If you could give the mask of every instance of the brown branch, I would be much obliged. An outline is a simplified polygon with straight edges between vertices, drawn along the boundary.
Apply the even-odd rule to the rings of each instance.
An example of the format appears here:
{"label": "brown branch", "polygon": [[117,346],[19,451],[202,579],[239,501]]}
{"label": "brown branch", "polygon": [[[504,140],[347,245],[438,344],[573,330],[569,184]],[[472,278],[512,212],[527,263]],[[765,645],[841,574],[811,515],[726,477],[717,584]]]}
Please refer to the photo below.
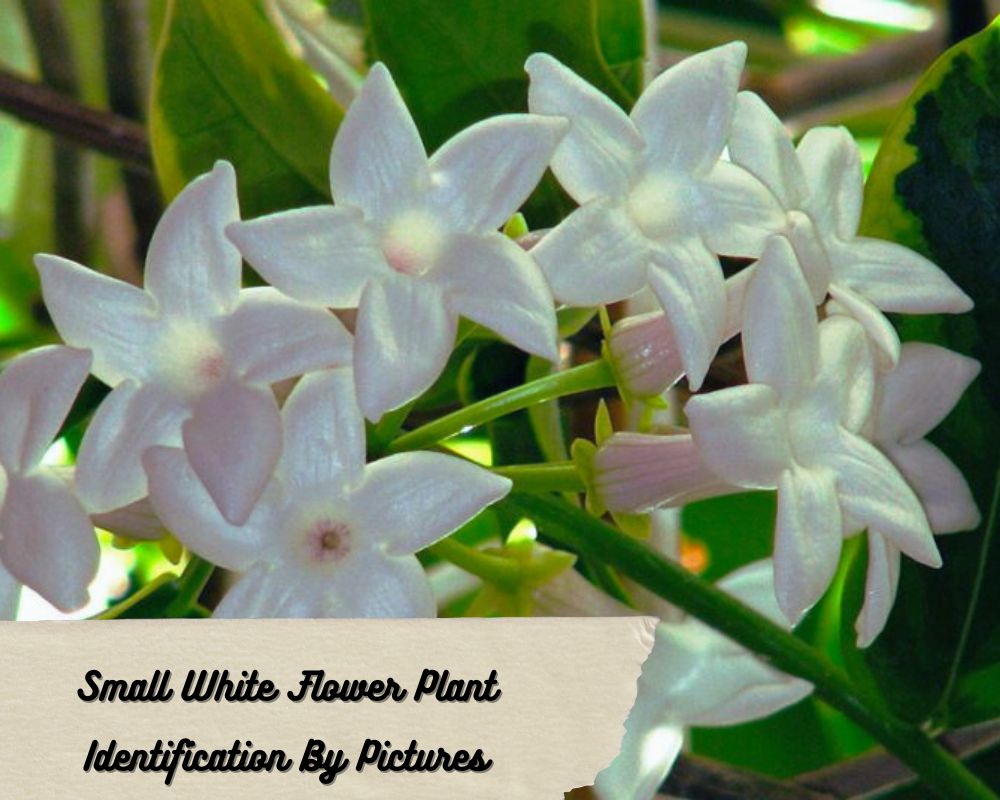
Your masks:
{"label": "brown branch", "polygon": [[[799,776],[794,780],[798,785],[839,798],[856,798],[871,797],[913,782],[917,779],[916,775],[890,754],[880,751]],[[964,760],[1000,744],[1000,722],[993,721],[955,730],[938,737],[937,742],[958,758]]]}
{"label": "brown branch", "polygon": [[[58,250],[71,259],[82,261],[88,256],[88,237],[84,209],[85,172],[82,155],[77,148],[66,142],[58,139],[52,143],[52,181],[56,223],[54,232]],[[67,26],[58,0],[22,0],[21,5],[38,59],[41,74],[45,83],[68,98],[78,98],[80,90]]]}
{"label": "brown branch", "polygon": [[25,80],[7,71],[0,70],[0,110],[77,143],[104,153],[146,174],[152,174],[152,161],[149,143],[143,126],[118,115],[93,109],[45,85]]}
{"label": "brown branch", "polygon": [[685,755],[678,759],[661,789],[668,796],[685,798],[689,800],[837,800],[834,795],[818,792],[806,787],[756,774],[752,772],[691,755]]}
{"label": "brown branch", "polygon": [[[134,0],[105,0],[101,4],[105,70],[110,111],[140,122],[144,116],[145,101],[144,80],[148,60],[141,52],[141,11]],[[162,211],[160,192],[148,170],[141,170],[125,165],[122,171],[129,207],[136,232],[134,252],[138,266],[142,264],[151,238]]]}

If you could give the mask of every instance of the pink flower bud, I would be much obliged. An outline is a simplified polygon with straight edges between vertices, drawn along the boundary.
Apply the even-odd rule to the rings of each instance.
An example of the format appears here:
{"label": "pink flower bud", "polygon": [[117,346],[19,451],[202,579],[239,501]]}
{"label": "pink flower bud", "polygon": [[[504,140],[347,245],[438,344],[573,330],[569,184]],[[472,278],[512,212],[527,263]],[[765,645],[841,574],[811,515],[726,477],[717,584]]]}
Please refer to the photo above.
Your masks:
{"label": "pink flower bud", "polygon": [[593,489],[601,503],[611,511],[635,513],[646,512],[657,507],[678,505],[713,496],[742,490],[726,483],[704,465],[689,433],[666,436],[621,432],[613,435],[601,445],[594,456]]}

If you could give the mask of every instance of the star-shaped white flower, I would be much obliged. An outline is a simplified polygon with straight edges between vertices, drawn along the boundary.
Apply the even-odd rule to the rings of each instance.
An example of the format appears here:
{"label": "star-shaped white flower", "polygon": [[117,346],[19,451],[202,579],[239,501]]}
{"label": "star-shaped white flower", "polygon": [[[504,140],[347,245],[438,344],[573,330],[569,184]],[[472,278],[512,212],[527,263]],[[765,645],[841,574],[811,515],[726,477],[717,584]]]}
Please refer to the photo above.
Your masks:
{"label": "star-shaped white flower", "polygon": [[[903,345],[897,367],[882,377],[877,387],[878,400],[871,424],[871,439],[894,463],[922,503],[933,533],[941,534],[973,529],[979,525],[981,516],[965,478],[955,465],[935,446],[923,438],[945,418],[980,371],[980,362],[941,347],[924,343],[910,342]],[[868,531],[869,556],[864,605],[856,623],[859,647],[867,647],[884,628],[895,598],[899,574],[900,550],[890,539],[873,526]]]}
{"label": "star-shaped white flower", "polygon": [[743,345],[749,384],[694,397],[685,406],[694,441],[705,464],[727,482],[749,488],[778,489],[778,507],[775,537],[776,592],[779,605],[790,621],[796,621],[822,596],[837,568],[843,535],[867,528],[878,530],[909,556],[929,566],[940,566],[940,557],[921,504],[890,461],[858,433],[871,412],[874,370],[864,330],[852,318],[836,315],[817,326],[816,311],[809,289],[787,239],[772,237],[750,281],[746,294]]}
{"label": "star-shaped white flower", "polygon": [[864,180],[860,154],[851,134],[844,128],[820,127],[809,131],[794,148],[781,122],[761,98],[750,92],[740,92],[728,148],[733,161],[746,167],[771,188],[788,213],[787,230],[817,305],[829,295],[839,309],[860,321],[883,356],[882,363],[890,366],[898,357],[900,345],[897,333],[882,312],[925,313],[963,313],[973,308],[972,300],[935,264],[912,250],[892,242],[858,235],[863,199]]}
{"label": "star-shaped white flower", "polygon": [[435,608],[430,583],[414,553],[446,536],[510,490],[510,481],[460,459],[436,453],[416,452],[396,455],[365,465],[365,424],[358,408],[349,368],[312,373],[301,380],[282,407],[284,452],[272,480],[242,527],[230,525],[219,513],[180,448],[154,447],[144,457],[154,508],[177,537],[196,554],[242,575],[217,608],[217,617],[391,617],[434,616]]}
{"label": "star-shaped white flower", "polygon": [[358,308],[354,356],[360,406],[371,421],[421,394],[440,375],[453,348],[459,314],[494,331],[524,350],[551,360],[557,360],[555,306],[542,273],[524,250],[497,230],[526,199],[541,177],[567,122],[520,114],[502,115],[477,123],[449,140],[428,159],[416,127],[386,67],[375,64],[339,128],[331,154],[330,177],[334,205],[293,210],[230,226],[227,232],[249,262],[274,286],[305,302],[337,308]]}
{"label": "star-shaped white flower", "polygon": [[146,480],[140,460],[144,449],[155,444],[184,444],[194,466],[227,519],[241,523],[264,486],[280,453],[280,419],[270,384],[311,370],[350,362],[351,336],[331,313],[295,302],[270,287],[241,290],[241,257],[222,230],[239,215],[233,166],[220,160],[211,172],[194,180],[173,201],[156,228],[146,258],[145,291],[54,255],[36,255],[46,307],[66,343],[94,351],[93,374],[113,389],[94,415],[79,451],[76,480],[80,498],[91,513],[105,512],[131,504],[146,495]]}
{"label": "star-shaped white flower", "polygon": [[546,274],[557,300],[573,306],[591,306],[625,299],[646,287],[651,288],[668,316],[690,384],[699,386],[723,337],[726,311],[723,274],[716,254],[757,257],[767,235],[783,226],[783,213],[773,194],[746,170],[721,158],[728,135],[747,47],[737,42],[687,58],[658,76],[640,97],[630,115],[549,55],[533,54],[525,65],[530,76],[529,107],[534,113],[569,117],[572,126],[553,157],[552,170],[580,207],[543,238],[531,252]]}
{"label": "star-shaped white flower", "polygon": [[49,346],[27,352],[10,362],[0,375],[0,505],[0,618],[12,618],[17,606],[21,585],[27,585],[60,610],[69,611],[87,604],[87,587],[98,571],[99,549],[92,523],[70,487],[57,471],[42,464],[43,456],[62,425],[90,369],[91,359],[89,352],[61,346]]}
{"label": "star-shaped white flower", "polygon": [[[734,725],[766,717],[802,699],[812,691],[811,684],[775,670],[741,646],[692,617],[682,617],[657,624],[654,647],[642,668],[636,701],[625,724],[626,730],[618,756],[596,777],[595,790],[600,800],[653,800],[682,748],[686,728]],[[538,607],[546,614],[611,616],[636,613],[596,589],[577,572],[570,569],[539,589]],[[772,562],[759,560],[722,578],[716,585],[778,624],[787,624],[775,602]],[[662,608],[639,609],[663,615]]]}

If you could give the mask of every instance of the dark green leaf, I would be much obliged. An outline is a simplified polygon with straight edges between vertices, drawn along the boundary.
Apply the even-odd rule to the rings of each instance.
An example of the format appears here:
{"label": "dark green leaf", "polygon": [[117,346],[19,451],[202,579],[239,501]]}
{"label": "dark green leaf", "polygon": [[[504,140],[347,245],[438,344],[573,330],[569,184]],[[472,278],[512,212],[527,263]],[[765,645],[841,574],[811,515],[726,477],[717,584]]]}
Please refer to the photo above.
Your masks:
{"label": "dark green leaf", "polygon": [[292,57],[255,2],[220,3],[209,0],[184,0],[169,3],[156,64],[150,121],[154,160],[166,196],[173,197],[191,179],[209,170],[216,159],[227,159],[236,166],[244,215],[248,216],[329,200],[327,167],[330,149],[342,112],[315,80],[306,66]]}
{"label": "dark green leaf", "polygon": [[[984,514],[988,508],[1000,451],[1000,360],[997,347],[1000,335],[1000,67],[1000,31],[996,24],[947,52],[922,79],[884,139],[867,185],[862,234],[898,241],[931,257],[976,301],[976,309],[969,315],[905,318],[899,322],[903,338],[936,342],[980,359],[984,371],[955,410],[931,438],[962,469]],[[984,548],[984,528],[939,539],[945,567],[935,572],[904,559],[897,603],[886,630],[866,653],[848,659],[860,679],[877,683],[893,710],[908,720],[921,720],[933,715],[938,723],[951,724],[953,689],[962,697],[973,675],[988,676],[998,654],[984,649],[1000,630],[1000,566],[995,547]],[[991,701],[976,706],[978,715],[1000,714],[1000,691],[993,690]],[[972,608],[974,578],[985,557],[986,575],[978,604]],[[958,647],[968,615],[973,615],[965,649]]]}

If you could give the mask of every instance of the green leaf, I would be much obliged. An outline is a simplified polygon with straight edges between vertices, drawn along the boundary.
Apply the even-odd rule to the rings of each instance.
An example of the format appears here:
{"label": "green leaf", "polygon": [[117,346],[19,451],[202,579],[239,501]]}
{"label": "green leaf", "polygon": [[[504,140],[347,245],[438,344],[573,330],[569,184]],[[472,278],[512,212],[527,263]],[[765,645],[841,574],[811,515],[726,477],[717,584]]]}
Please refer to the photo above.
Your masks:
{"label": "green leaf", "polygon": [[[974,312],[961,316],[907,317],[899,322],[902,338],[935,342],[977,358],[983,363],[983,373],[931,438],[960,468],[968,480],[982,512],[988,510],[1000,451],[1000,353],[1000,260],[1000,94],[1000,29],[997,23],[946,52],[923,77],[885,137],[867,184],[862,234],[896,241],[918,250],[939,264],[977,303]],[[978,530],[938,539],[945,566],[936,572],[904,559],[896,605],[885,631],[865,653],[847,659],[857,678],[877,684],[892,709],[904,719],[919,721],[932,717],[940,725],[957,722],[952,702],[970,692],[970,683],[992,674],[999,654],[986,646],[1000,634],[1000,564],[995,545],[984,547],[985,524]],[[995,685],[989,700],[974,705],[977,717],[1000,714],[1000,692]],[[986,567],[983,589],[974,605],[973,585],[981,563]],[[959,646],[968,623],[966,647]],[[844,626],[854,624],[845,612]]]}
{"label": "green leaf", "polygon": [[220,3],[209,0],[176,0],[168,5],[154,76],[150,129],[156,170],[167,198],[176,195],[191,179],[211,169],[215,159],[227,159],[236,166],[244,215],[248,216],[329,201],[328,168],[329,151],[343,112],[312,77],[308,68],[288,53],[279,37],[255,2]]}
{"label": "green leaf", "polygon": [[[501,4],[474,0],[405,0],[364,0],[371,58],[387,64],[420,130],[427,148],[431,152],[454,134],[477,121],[496,114],[526,111],[528,82],[523,63],[532,52],[550,52],[625,108],[629,108],[641,89],[641,61],[644,51],[644,30],[641,0],[507,0]],[[546,179],[526,213],[533,228],[552,224],[572,206],[551,179]]]}

